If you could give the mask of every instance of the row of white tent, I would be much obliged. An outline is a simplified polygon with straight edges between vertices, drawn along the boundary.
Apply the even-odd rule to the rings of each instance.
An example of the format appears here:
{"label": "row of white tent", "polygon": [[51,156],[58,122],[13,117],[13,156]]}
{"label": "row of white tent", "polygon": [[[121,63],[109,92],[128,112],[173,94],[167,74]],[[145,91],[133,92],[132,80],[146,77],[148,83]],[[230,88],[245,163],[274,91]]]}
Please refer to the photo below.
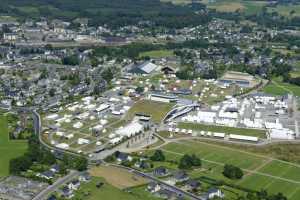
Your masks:
{"label": "row of white tent", "polygon": [[[169,128],[168,131],[171,132],[187,134],[191,134],[193,136],[206,136],[211,137],[224,138],[227,136],[225,135],[227,134],[218,132],[204,131],[194,131],[190,129],[185,129],[173,128]],[[238,140],[250,141],[254,142],[258,142],[259,138],[257,137],[252,136],[248,136],[233,134],[229,134],[228,137],[229,139]]]}

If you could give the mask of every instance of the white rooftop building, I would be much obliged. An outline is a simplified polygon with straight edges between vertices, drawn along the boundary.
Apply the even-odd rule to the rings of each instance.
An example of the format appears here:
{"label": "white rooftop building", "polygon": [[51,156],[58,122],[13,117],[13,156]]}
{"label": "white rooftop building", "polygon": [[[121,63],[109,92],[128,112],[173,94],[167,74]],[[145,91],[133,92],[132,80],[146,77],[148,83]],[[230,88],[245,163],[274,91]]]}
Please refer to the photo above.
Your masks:
{"label": "white rooftop building", "polygon": [[117,129],[115,133],[118,135],[123,136],[131,137],[142,131],[143,131],[143,125],[141,125],[141,124],[137,122],[133,122],[124,127],[119,127],[121,128]]}
{"label": "white rooftop building", "polygon": [[287,140],[285,139],[290,140],[295,139],[295,135],[294,131],[291,130],[286,128],[279,129],[275,129],[275,128],[270,130],[270,138],[275,139],[282,139]]}

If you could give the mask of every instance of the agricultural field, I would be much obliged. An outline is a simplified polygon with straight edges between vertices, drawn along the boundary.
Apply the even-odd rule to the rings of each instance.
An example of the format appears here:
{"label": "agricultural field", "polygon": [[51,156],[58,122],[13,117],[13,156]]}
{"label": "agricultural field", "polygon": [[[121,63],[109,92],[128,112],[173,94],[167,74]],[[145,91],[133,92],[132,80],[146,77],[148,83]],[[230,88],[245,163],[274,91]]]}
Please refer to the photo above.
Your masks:
{"label": "agricultural field", "polygon": [[111,166],[98,166],[100,167],[95,167],[91,169],[90,170],[90,174],[95,177],[101,177],[105,179],[108,183],[117,188],[122,189],[126,189],[124,188],[139,186],[147,183],[149,182],[145,179],[138,176],[134,175],[123,169]]}
{"label": "agricultural field", "polygon": [[[103,199],[116,200],[138,200],[142,199],[147,200],[156,200],[158,199],[150,195],[152,194],[146,192],[144,187],[137,187],[130,189],[130,193],[117,188],[108,183],[105,179],[97,177],[93,177],[90,183],[82,184],[80,188],[76,193],[75,195],[76,199],[95,200],[99,200],[99,198]],[[95,186],[100,182],[105,183],[99,189]]]}
{"label": "agricultural field", "polygon": [[[293,17],[300,16],[300,5],[279,5],[274,8],[272,7],[268,8],[269,13],[270,12],[274,12],[275,11],[279,13],[280,15],[288,17]],[[294,14],[293,12],[294,10]]]}
{"label": "agricultural field", "polygon": [[253,129],[238,128],[221,126],[209,125],[202,124],[188,123],[187,123],[182,122],[178,123],[178,128],[185,129],[190,129],[194,130],[203,131],[220,132],[228,134],[235,134],[240,135],[253,136],[261,138],[266,138],[266,131],[263,130]]}
{"label": "agricultural field", "polygon": [[139,54],[139,57],[145,57],[149,56],[151,58],[162,58],[167,57],[174,56],[174,55],[173,51],[169,50],[153,50],[155,51],[150,51],[144,52]]}
{"label": "agricultural field", "polygon": [[149,115],[151,115],[152,119],[155,123],[160,123],[168,112],[171,110],[174,105],[175,104],[157,102],[148,100],[140,100],[133,105],[128,112],[127,116],[125,116],[129,119],[133,118],[136,113],[143,113]]}
{"label": "agricultural field", "polygon": [[254,14],[260,11],[267,3],[266,1],[252,1],[234,0],[205,0],[201,2],[205,3],[208,7],[208,8],[215,9],[218,11],[223,12],[233,12],[238,11],[238,10],[246,13],[247,14]]}
{"label": "agricultural field", "polygon": [[[203,165],[202,170],[195,170],[190,173],[192,177],[201,180],[207,184],[212,181],[223,180],[228,183],[235,184],[245,188],[252,189],[258,191],[265,189],[270,193],[276,193],[281,192],[287,196],[291,200],[296,200],[300,198],[300,177],[298,173],[300,169],[300,165],[275,159],[265,156],[242,150],[234,149],[230,147],[220,146],[215,144],[211,144],[199,141],[181,141],[183,142],[170,143],[161,148],[164,152],[168,160],[176,160],[178,161],[183,154],[195,154],[201,158]],[[225,164],[232,164],[243,169],[245,175],[243,179],[236,181],[225,178],[222,174],[223,166]],[[226,191],[224,192],[230,196],[235,195]],[[239,194],[243,194],[243,191],[237,191]]]}
{"label": "agricultural field", "polygon": [[1,152],[0,161],[0,177],[3,177],[9,175],[9,161],[14,158],[18,157],[22,155],[26,152],[27,148],[27,142],[25,141],[13,141],[9,140],[8,129],[8,125],[6,116],[2,114],[0,114],[0,154]]}

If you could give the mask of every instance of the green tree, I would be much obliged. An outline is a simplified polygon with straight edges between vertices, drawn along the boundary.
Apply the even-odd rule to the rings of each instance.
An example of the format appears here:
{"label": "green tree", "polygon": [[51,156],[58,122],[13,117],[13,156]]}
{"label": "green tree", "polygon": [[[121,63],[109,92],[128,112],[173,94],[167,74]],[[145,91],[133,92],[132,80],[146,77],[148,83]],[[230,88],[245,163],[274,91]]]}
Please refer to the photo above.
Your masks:
{"label": "green tree", "polygon": [[149,158],[153,161],[165,161],[165,157],[162,151],[160,150],[156,150],[152,156]]}
{"label": "green tree", "polygon": [[226,177],[232,179],[241,179],[243,176],[243,171],[239,168],[235,166],[227,164],[224,166],[223,175]]}

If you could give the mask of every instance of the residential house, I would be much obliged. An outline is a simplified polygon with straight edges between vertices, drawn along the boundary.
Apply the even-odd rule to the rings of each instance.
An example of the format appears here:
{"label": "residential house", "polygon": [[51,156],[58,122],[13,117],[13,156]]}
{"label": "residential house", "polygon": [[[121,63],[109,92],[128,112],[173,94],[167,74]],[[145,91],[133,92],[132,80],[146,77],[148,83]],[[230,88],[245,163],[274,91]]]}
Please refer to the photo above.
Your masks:
{"label": "residential house", "polygon": [[182,171],[178,171],[174,173],[173,178],[173,179],[175,183],[179,182],[183,182],[189,180],[189,178],[188,174],[184,171],[180,170]]}
{"label": "residential house", "polygon": [[74,196],[73,191],[66,186],[64,187],[63,188],[61,192],[62,192],[62,197],[69,199],[73,197]]}
{"label": "residential house", "polygon": [[50,169],[50,171],[55,172],[53,173],[58,173],[60,170],[60,168],[58,164],[54,164],[56,165],[52,165]]}
{"label": "residential house", "polygon": [[165,167],[161,166],[159,168],[158,166],[155,170],[154,168],[153,175],[156,176],[164,176],[168,175],[168,171]]}
{"label": "residential house", "polygon": [[152,193],[158,192],[161,188],[160,184],[159,184],[155,182],[150,182],[147,187],[147,190]]}
{"label": "residential house", "polygon": [[53,172],[49,170],[50,171],[46,171],[42,173],[38,174],[37,175],[37,176],[48,180],[53,179],[55,175],[54,172]]}
{"label": "residential house", "polygon": [[116,158],[118,162],[131,161],[132,159],[133,158],[126,153],[120,152],[119,152],[117,153],[116,154]]}
{"label": "residential house", "polygon": [[87,182],[91,180],[91,177],[88,172],[85,173],[79,176],[79,181],[83,182]]}
{"label": "residential house", "polygon": [[206,195],[207,199],[212,199],[216,197],[223,198],[224,196],[224,194],[220,189],[216,188],[212,188],[210,189],[209,189]]}
{"label": "residential house", "polygon": [[188,180],[186,184],[187,190],[191,191],[194,190],[198,189],[201,185],[202,184],[198,181],[193,179],[189,179],[191,180]]}
{"label": "residential house", "polygon": [[68,184],[68,188],[71,190],[78,190],[80,186],[80,181],[77,179],[76,179],[72,181]]}

